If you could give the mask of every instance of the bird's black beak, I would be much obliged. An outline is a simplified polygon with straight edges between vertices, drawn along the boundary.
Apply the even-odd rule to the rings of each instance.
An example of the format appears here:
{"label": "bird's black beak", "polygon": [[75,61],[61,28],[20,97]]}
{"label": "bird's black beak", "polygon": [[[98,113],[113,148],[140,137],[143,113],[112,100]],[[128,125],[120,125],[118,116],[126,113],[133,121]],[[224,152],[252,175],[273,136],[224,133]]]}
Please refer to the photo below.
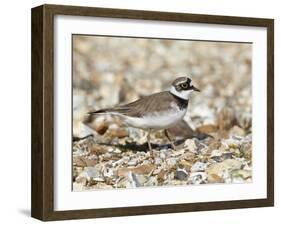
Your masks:
{"label": "bird's black beak", "polygon": [[192,84],[192,89],[195,91],[200,92],[200,90],[194,86]]}

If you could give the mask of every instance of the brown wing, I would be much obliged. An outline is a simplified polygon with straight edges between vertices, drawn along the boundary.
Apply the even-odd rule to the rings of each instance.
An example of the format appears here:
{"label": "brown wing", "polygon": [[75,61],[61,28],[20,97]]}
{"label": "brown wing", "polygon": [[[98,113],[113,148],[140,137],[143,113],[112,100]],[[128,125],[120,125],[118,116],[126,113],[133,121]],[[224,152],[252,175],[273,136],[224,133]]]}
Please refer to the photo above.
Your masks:
{"label": "brown wing", "polygon": [[88,112],[88,114],[110,113],[118,113],[129,116],[134,117],[141,117],[147,114],[147,112],[152,112],[159,111],[157,112],[165,111],[170,108],[172,100],[173,101],[174,101],[178,104],[179,108],[186,107],[187,107],[188,101],[189,100],[186,100],[180,99],[171,94],[167,91],[166,91],[158,93],[148,96],[144,97],[131,103],[110,108],[98,110],[99,111]]}
{"label": "brown wing", "polygon": [[135,117],[141,117],[148,113],[146,112],[164,111],[168,109],[170,107],[171,103],[174,99],[174,97],[167,91],[158,93],[148,96],[144,97],[131,103],[113,108],[112,111],[120,113],[128,116]]}

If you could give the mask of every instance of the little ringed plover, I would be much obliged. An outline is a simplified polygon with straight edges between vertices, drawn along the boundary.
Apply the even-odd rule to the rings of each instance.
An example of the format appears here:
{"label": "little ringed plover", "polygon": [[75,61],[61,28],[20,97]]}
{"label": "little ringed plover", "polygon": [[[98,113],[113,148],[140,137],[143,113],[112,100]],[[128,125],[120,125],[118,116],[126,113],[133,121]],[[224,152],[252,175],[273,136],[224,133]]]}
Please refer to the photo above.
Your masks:
{"label": "little ringed plover", "polygon": [[175,149],[175,147],[170,136],[169,135],[167,129],[171,127],[181,120],[182,120],[186,113],[190,96],[193,91],[201,91],[193,85],[191,79],[187,77],[177,77],[172,83],[169,91],[165,91],[149,95],[141,98],[133,102],[127,104],[114,107],[110,108],[103,109],[96,111],[88,112],[88,114],[109,114],[119,116],[123,120],[126,125],[148,131],[147,139],[148,145],[150,151],[152,150],[150,140],[150,134],[152,130],[164,130],[166,136],[171,143],[173,148]]}

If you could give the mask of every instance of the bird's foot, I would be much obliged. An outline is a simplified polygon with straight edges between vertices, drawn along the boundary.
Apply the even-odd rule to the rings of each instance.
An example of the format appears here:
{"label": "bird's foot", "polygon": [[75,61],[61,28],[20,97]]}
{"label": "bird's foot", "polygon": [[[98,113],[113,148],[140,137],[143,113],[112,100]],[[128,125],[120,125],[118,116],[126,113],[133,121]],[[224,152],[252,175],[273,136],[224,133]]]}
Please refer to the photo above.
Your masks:
{"label": "bird's foot", "polygon": [[151,153],[152,152],[152,148],[150,142],[148,142],[148,149]]}
{"label": "bird's foot", "polygon": [[177,149],[174,143],[175,142],[171,142],[171,146],[174,151],[177,151]]}

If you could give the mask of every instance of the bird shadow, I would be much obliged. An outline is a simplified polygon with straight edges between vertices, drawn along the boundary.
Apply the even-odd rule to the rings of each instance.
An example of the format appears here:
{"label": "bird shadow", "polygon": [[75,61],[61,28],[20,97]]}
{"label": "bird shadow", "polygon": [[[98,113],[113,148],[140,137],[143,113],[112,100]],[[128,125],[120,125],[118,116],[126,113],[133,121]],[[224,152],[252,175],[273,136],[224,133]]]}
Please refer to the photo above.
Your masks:
{"label": "bird shadow", "polygon": [[[149,150],[148,143],[139,144],[136,142],[126,142],[126,144],[117,144],[109,143],[99,142],[96,144],[107,146],[118,148],[123,152],[130,151],[128,150],[135,152],[148,152]],[[192,135],[192,136],[185,138],[179,139],[175,141],[174,140],[174,145],[178,146],[184,143],[186,139],[189,139],[196,138],[200,140],[206,139],[207,137],[211,137],[210,135],[201,133],[201,134]],[[163,149],[167,149],[172,148],[172,144],[171,143],[165,144],[161,144],[151,143],[152,150],[153,149],[159,150]],[[74,137],[73,139],[73,143],[74,142],[81,140],[88,139],[90,138],[93,139],[94,137],[93,135],[89,135],[84,137],[78,138]]]}
{"label": "bird shadow", "polygon": [[[139,144],[135,142],[126,142],[126,144],[115,144],[101,143],[98,144],[102,145],[109,146],[113,147],[118,148],[123,152],[127,151],[140,152],[149,152],[149,150],[148,143]],[[172,148],[172,145],[170,144],[161,144],[151,143],[152,150],[153,149],[159,150],[163,149],[167,149]],[[179,145],[183,143],[184,143],[185,140],[183,139],[175,142],[175,145]]]}
{"label": "bird shadow", "polygon": [[[135,142],[129,142],[131,143],[121,144],[117,144],[103,143],[99,143],[99,145],[101,145],[113,147],[118,148],[123,152],[127,151],[140,152],[149,152],[148,143],[138,144]],[[157,146],[158,148],[158,144],[153,144],[151,143],[152,148],[154,148],[154,150]]]}

